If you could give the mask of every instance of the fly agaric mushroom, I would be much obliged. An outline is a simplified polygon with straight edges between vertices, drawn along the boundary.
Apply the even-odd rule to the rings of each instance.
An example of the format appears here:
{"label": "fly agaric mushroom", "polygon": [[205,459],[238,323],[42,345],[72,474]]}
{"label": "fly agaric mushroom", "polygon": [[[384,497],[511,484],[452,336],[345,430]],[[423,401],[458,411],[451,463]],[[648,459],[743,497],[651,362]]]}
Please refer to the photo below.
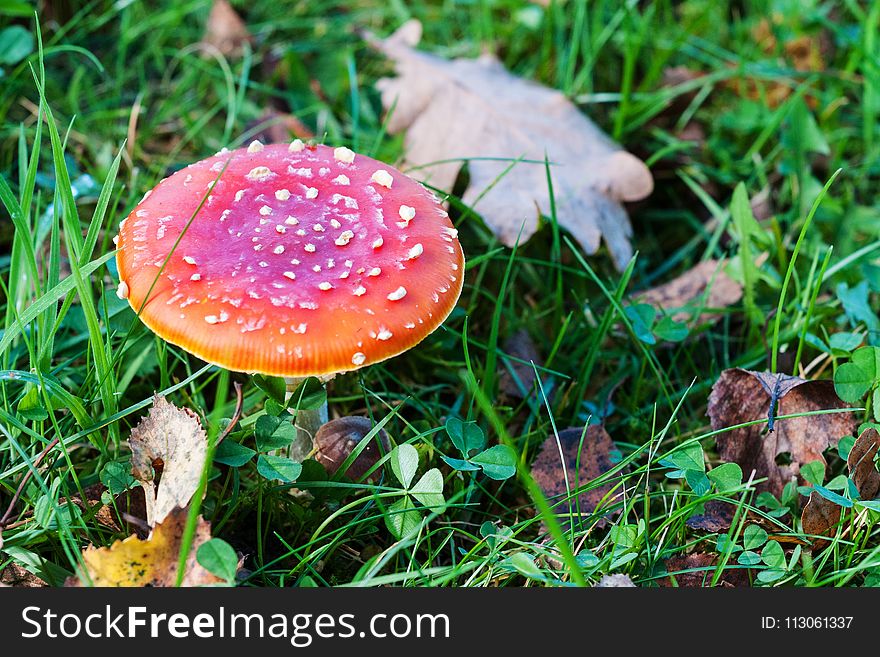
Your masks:
{"label": "fly agaric mushroom", "polygon": [[[117,261],[120,297],[126,298],[145,324],[159,336],[206,361],[231,370],[285,377],[290,385],[307,376],[327,377],[379,362],[410,349],[438,327],[453,309],[462,289],[464,257],[454,229],[438,198],[417,182],[389,166],[348,149],[306,145],[296,139],[289,145],[252,143],[246,148],[221,152],[172,174],[146,195],[119,228]],[[296,424],[308,433],[304,457],[322,419],[300,411]]]}

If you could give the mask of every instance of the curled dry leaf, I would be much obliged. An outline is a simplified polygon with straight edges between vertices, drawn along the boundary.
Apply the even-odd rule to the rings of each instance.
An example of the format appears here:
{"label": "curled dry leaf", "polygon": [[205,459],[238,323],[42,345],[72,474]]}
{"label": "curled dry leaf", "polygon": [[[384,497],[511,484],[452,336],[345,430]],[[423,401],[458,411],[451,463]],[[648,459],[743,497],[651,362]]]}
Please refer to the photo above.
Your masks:
{"label": "curled dry leaf", "polygon": [[850,476],[859,492],[861,499],[866,500],[873,500],[880,492],[880,475],[875,464],[875,460],[880,444],[880,435],[874,428],[864,430],[851,448],[847,461]]}
{"label": "curled dry leaf", "polygon": [[[205,463],[207,448],[207,437],[197,416],[191,410],[174,406],[163,397],[156,395],[150,411],[131,432],[130,443],[132,454],[132,473],[144,489],[146,499],[147,521],[150,526],[158,524],[176,507],[186,507],[197,489]],[[156,480],[159,470],[162,475],[157,486]]]}
{"label": "curled dry leaf", "polygon": [[16,563],[12,562],[0,571],[0,587],[31,588],[40,588],[49,586],[46,582]]}
{"label": "curled dry leaf", "polygon": [[[666,572],[670,574],[666,578],[658,580],[659,587],[686,587],[691,588],[710,587],[716,570],[717,559],[716,555],[704,553],[694,553],[675,556],[665,561]],[[727,587],[748,586],[749,582],[746,569],[730,568],[724,571],[716,586]]]}
{"label": "curled dry leaf", "polygon": [[[601,425],[590,425],[585,432],[580,428],[569,428],[558,433],[558,443],[555,435],[548,436],[532,466],[530,474],[559,514],[585,515],[593,513],[602,500],[612,489],[612,483],[607,483],[584,490],[570,500],[559,502],[567,497],[566,474],[569,488],[572,492],[585,486],[613,468],[612,454],[616,449],[609,435]],[[578,464],[578,452],[581,457]],[[599,523],[604,524],[604,519]]]}
{"label": "curled dry leaf", "polygon": [[[726,261],[710,260],[702,262],[669,282],[634,295],[636,301],[661,308],[677,322],[685,322],[698,325],[715,322],[723,315],[717,310],[728,307],[739,302],[743,294],[743,287],[724,272]],[[694,322],[696,311],[701,311]]]}
{"label": "curled dry leaf", "polygon": [[226,56],[234,56],[240,54],[246,42],[250,42],[252,38],[245,23],[227,0],[214,0],[207,20],[203,43],[213,46],[221,53]]}
{"label": "curled dry leaf", "polygon": [[[862,500],[873,500],[880,491],[880,475],[874,463],[880,444],[880,434],[874,429],[865,429],[857,439],[849,453],[847,461],[849,477],[855,485]],[[813,490],[803,510],[801,519],[804,533],[816,536],[828,536],[834,533],[841,517],[841,507]],[[813,546],[817,548],[823,547],[827,542],[818,539]]]}
{"label": "curled dry leaf", "polygon": [[635,588],[636,586],[628,576],[624,574],[612,574],[608,575],[604,575],[594,586],[594,588]]}
{"label": "curled dry leaf", "polygon": [[[81,556],[89,577],[71,578],[66,582],[66,586],[86,586],[90,584],[100,587],[173,587],[176,583],[181,542],[187,519],[187,509],[176,508],[161,522],[154,527],[148,539],[142,540],[135,535],[116,542],[108,548],[86,548]],[[196,553],[199,547],[211,538],[210,523],[199,517],[182,584],[187,587],[216,584],[222,581],[207,571],[197,562]]]}
{"label": "curled dry leaf", "polygon": [[[756,420],[770,421],[724,432],[716,438],[721,461],[738,463],[747,477],[754,469],[756,478],[767,478],[755,486],[758,491],[769,491],[778,497],[786,484],[799,473],[800,465],[817,460],[824,462],[822,452],[843,436],[852,434],[857,426],[857,418],[851,413],[831,413],[776,420],[778,416],[822,410],[847,408],[836,395],[831,381],[810,381],[786,375],[729,368],[723,372],[713,387],[709,398],[708,411],[713,431]],[[790,453],[791,461],[789,465],[777,463],[777,456]]]}
{"label": "curled dry leaf", "polygon": [[631,225],[621,202],[644,199],[654,189],[651,173],[641,160],[620,148],[578,110],[562,93],[511,75],[494,56],[448,60],[413,49],[421,38],[421,24],[410,20],[386,40],[371,38],[371,44],[394,61],[399,77],[378,81],[384,107],[391,112],[388,123],[390,133],[405,131],[406,162],[414,169],[410,172],[435,188],[450,192],[464,160],[468,162],[470,181],[462,200],[477,211],[503,243],[509,246],[528,240],[538,229],[539,212],[550,215],[551,207],[545,160],[549,160],[558,224],[568,230],[588,253],[596,252],[603,238],[618,268],[623,268],[632,256]]}
{"label": "curled dry leaf", "polygon": [[531,393],[536,382],[535,372],[530,362],[540,367],[543,362],[532,339],[526,329],[520,329],[510,336],[503,345],[503,351],[512,358],[502,358],[499,377],[499,390],[509,397],[517,399],[524,399]]}
{"label": "curled dry leaf", "polygon": [[[366,417],[348,416],[329,421],[321,426],[316,433],[314,439],[315,457],[331,474],[335,473],[357,446],[373,428],[373,422]],[[386,454],[391,450],[388,436],[384,429],[380,429],[344,473],[353,480],[358,481]],[[376,443],[381,442],[381,450]]]}
{"label": "curled dry leaf", "polygon": [[736,505],[722,500],[713,500],[706,503],[702,514],[696,514],[690,517],[686,522],[687,526],[693,529],[697,529],[713,533],[719,533],[727,531],[730,527],[736,511]]}

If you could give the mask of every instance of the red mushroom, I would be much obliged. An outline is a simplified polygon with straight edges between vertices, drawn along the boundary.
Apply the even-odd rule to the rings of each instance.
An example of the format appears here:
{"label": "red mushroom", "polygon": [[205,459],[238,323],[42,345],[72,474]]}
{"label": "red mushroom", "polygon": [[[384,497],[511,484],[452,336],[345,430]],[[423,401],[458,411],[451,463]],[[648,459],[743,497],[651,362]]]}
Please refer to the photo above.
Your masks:
{"label": "red mushroom", "polygon": [[412,348],[440,325],[452,310],[461,292],[464,258],[456,233],[438,198],[420,184],[387,165],[342,147],[308,146],[297,140],[289,144],[263,145],[257,142],[236,151],[223,151],[174,173],[150,191],[121,225],[118,240],[119,297],[127,298],[144,323],[160,337],[211,363],[233,370],[288,377],[327,376],[379,362]]}

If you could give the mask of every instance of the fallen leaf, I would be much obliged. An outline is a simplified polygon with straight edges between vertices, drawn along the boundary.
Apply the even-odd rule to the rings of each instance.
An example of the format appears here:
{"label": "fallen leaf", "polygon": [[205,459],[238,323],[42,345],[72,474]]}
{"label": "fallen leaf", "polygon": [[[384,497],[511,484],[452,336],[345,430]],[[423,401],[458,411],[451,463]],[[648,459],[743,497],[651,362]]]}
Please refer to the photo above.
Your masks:
{"label": "fallen leaf", "polygon": [[245,44],[253,40],[245,23],[227,0],[214,0],[207,20],[203,43],[212,46],[225,56],[235,56],[241,53]]}
{"label": "fallen leaf", "polygon": [[399,77],[382,79],[376,84],[389,115],[388,128],[391,133],[405,132],[406,163],[414,168],[409,172],[439,190],[451,191],[463,161],[467,161],[470,181],[462,200],[477,211],[505,246],[528,240],[538,229],[539,212],[549,216],[551,207],[545,160],[549,160],[558,224],[569,231],[588,253],[596,253],[603,238],[618,268],[622,269],[632,256],[631,225],[621,202],[640,200],[651,194],[654,179],[643,162],[614,143],[560,92],[514,76],[493,56],[448,60],[413,49],[421,38],[421,24],[413,19],[385,40],[370,37],[371,44],[395,62]]}
{"label": "fallen leaf", "polygon": [[719,500],[714,500],[706,503],[702,514],[697,514],[690,516],[686,522],[688,527],[714,533],[724,532],[728,530],[733,519],[736,509],[736,505]]}
{"label": "fallen leaf", "polygon": [[[603,426],[590,425],[584,434],[583,428],[569,428],[558,433],[558,444],[555,434],[547,438],[532,465],[530,474],[559,514],[587,515],[592,513],[613,488],[612,482],[584,490],[570,500],[562,501],[567,497],[566,474],[571,492],[583,487],[613,468],[612,453],[616,451],[615,445]],[[605,519],[601,519],[598,524],[605,525]],[[578,465],[578,452],[581,457]]]}
{"label": "fallen leaf", "polygon": [[[132,474],[140,481],[146,495],[147,521],[150,526],[158,524],[176,507],[186,507],[197,489],[205,463],[207,447],[207,437],[196,414],[190,410],[178,408],[158,394],[150,411],[131,432],[130,443],[132,454]],[[157,486],[156,480],[158,470],[162,473]]]}
{"label": "fallen leaf", "polygon": [[20,588],[39,588],[49,586],[46,582],[16,563],[12,562],[0,571],[0,586]]}
{"label": "fallen leaf", "polygon": [[609,575],[604,575],[594,586],[594,588],[634,588],[636,586],[628,576],[624,574],[613,574]]}
{"label": "fallen leaf", "polygon": [[847,462],[849,471],[849,475],[859,492],[861,499],[870,500],[876,498],[880,489],[880,475],[875,464],[875,460],[880,442],[880,434],[874,429],[865,429],[854,444],[848,456]]}
{"label": "fallen leaf", "polygon": [[[766,372],[754,372],[741,369],[728,369],[723,372],[712,388],[707,411],[714,431],[756,420],[771,420],[718,434],[716,440],[721,461],[738,463],[747,477],[754,469],[756,478],[767,478],[756,486],[757,491],[770,491],[779,498],[786,483],[799,474],[800,465],[816,460],[825,462],[822,452],[842,437],[854,433],[858,420],[852,413],[833,413],[778,420],[777,416],[821,410],[848,408],[836,395],[831,381],[810,381],[782,374],[777,375]],[[785,453],[791,454],[791,465],[777,464],[777,457]],[[771,397],[776,398],[771,418]]]}
{"label": "fallen leaf", "polygon": [[[803,510],[801,520],[803,533],[812,536],[827,536],[833,534],[840,520],[841,514],[841,507],[833,502],[825,498],[815,491],[810,493],[808,501]],[[820,549],[826,545],[827,541],[812,539],[814,549]]]}
{"label": "fallen leaf", "polygon": [[[321,463],[330,474],[335,474],[351,453],[373,428],[373,423],[368,417],[348,416],[331,420],[320,427],[314,436],[315,459]],[[359,480],[386,454],[391,450],[389,438],[384,429],[380,429],[370,442],[358,455],[346,471],[346,476],[355,481]],[[377,443],[382,443],[381,451]]]}
{"label": "fallen leaf", "polygon": [[537,380],[531,363],[541,366],[543,362],[532,339],[527,330],[521,329],[510,336],[503,344],[503,350],[506,355],[514,358],[502,357],[499,378],[499,391],[511,398],[518,399],[524,399],[531,394]]}
{"label": "fallen leaf", "polygon": [[[717,310],[728,307],[739,302],[743,294],[743,287],[724,272],[726,261],[710,260],[702,262],[670,281],[661,285],[633,295],[635,301],[663,309],[675,322],[699,325],[715,322],[724,315]],[[700,310],[698,317],[693,317]]]}
{"label": "fallen leaf", "polygon": [[[668,574],[667,578],[658,580],[658,585],[662,587],[686,587],[691,588],[710,587],[716,570],[717,556],[706,553],[693,553],[685,555],[678,555],[666,560],[665,565]],[[723,570],[722,576],[716,586],[727,587],[749,586],[747,569],[731,567]]]}
{"label": "fallen leaf", "polygon": [[[163,521],[155,525],[149,538],[145,540],[131,536],[108,547],[98,548],[90,547],[83,551],[83,562],[89,577],[69,578],[66,586],[85,586],[89,584],[100,587],[174,587],[176,582],[181,544],[188,513],[186,509],[174,508]],[[211,574],[197,562],[196,553],[199,547],[211,538],[210,523],[199,517],[187,563],[182,585],[188,587],[217,584],[223,581]]]}

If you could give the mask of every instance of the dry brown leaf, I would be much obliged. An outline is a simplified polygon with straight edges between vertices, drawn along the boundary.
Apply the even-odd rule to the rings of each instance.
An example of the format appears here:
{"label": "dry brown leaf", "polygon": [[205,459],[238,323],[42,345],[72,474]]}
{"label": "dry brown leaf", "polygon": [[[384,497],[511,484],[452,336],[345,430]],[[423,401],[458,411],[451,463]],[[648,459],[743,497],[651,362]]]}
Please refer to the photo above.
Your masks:
{"label": "dry brown leaf", "polygon": [[[584,434],[583,428],[569,428],[558,433],[558,444],[555,434],[548,437],[532,465],[531,475],[551,504],[557,503],[555,509],[558,514],[591,514],[614,486],[609,483],[583,491],[569,501],[559,502],[567,497],[566,474],[571,492],[581,488],[611,469],[614,465],[612,454],[616,449],[609,435],[601,425],[590,425]],[[578,465],[578,451],[582,457]],[[600,524],[606,523],[601,519]]]}
{"label": "dry brown leaf", "polygon": [[46,582],[21,566],[13,562],[8,564],[0,573],[0,586],[20,588],[40,588],[49,586]]}
{"label": "dry brown leaf", "polygon": [[[96,587],[174,587],[176,582],[181,544],[188,513],[186,509],[176,508],[160,523],[155,526],[149,538],[144,541],[133,535],[106,548],[87,548],[82,555],[88,578],[69,578],[66,586],[84,586],[90,582]],[[197,561],[196,554],[199,547],[211,538],[210,523],[199,517],[182,584],[187,587],[216,584],[223,581],[206,571]]]}
{"label": "dry brown leaf", "polygon": [[[197,416],[191,410],[178,408],[158,394],[150,411],[131,432],[130,443],[132,454],[132,473],[140,482],[145,491],[147,511],[147,522],[151,527],[161,522],[175,507],[186,507],[197,490],[205,463],[207,447],[207,437]],[[159,470],[162,475],[157,486],[156,480]]]}
{"label": "dry brown leaf", "polygon": [[714,533],[719,533],[727,531],[730,527],[732,521],[736,510],[736,505],[722,500],[713,500],[706,503],[702,514],[696,514],[690,517],[686,522],[688,527]]}
{"label": "dry brown leaf", "polygon": [[[716,555],[704,553],[694,553],[685,555],[678,555],[666,560],[665,565],[668,574],[667,578],[658,580],[658,585],[662,587],[686,587],[691,588],[710,587],[715,573],[717,561]],[[717,586],[726,587],[749,586],[749,581],[746,569],[731,567],[724,570]]]}
{"label": "dry brown leaf", "polygon": [[[675,321],[698,325],[716,322],[722,315],[716,310],[728,307],[740,301],[743,293],[742,286],[724,272],[726,261],[709,260],[702,262],[669,282],[634,295],[636,301],[658,307],[670,314]],[[703,309],[696,321],[691,321],[696,311]]]}
{"label": "dry brown leaf", "polygon": [[855,442],[848,456],[847,462],[849,470],[849,475],[859,492],[861,499],[870,500],[876,498],[880,489],[880,473],[877,469],[874,461],[876,457],[880,443],[880,434],[874,429],[866,429]]}
{"label": "dry brown leaf", "polygon": [[203,42],[214,47],[225,56],[234,56],[240,54],[246,42],[250,42],[252,38],[245,23],[227,0],[214,0],[207,21]]}
{"label": "dry brown leaf", "polygon": [[[854,433],[858,420],[852,413],[832,413],[776,420],[772,431],[767,431],[768,423],[761,423],[721,433],[716,438],[721,461],[739,463],[746,477],[754,470],[755,477],[768,479],[756,485],[757,490],[771,492],[778,497],[786,484],[799,473],[800,465],[817,460],[824,462],[822,452],[842,437]],[[836,395],[831,381],[810,381],[782,374],[777,375],[766,372],[754,372],[741,369],[729,369],[722,372],[709,397],[708,413],[713,431],[756,420],[767,420],[770,414],[771,398],[775,390],[776,400],[774,418],[782,415],[822,410],[847,408]],[[791,465],[777,464],[777,456],[784,453],[791,454]]]}
{"label": "dry brown leaf", "polygon": [[532,339],[527,330],[521,329],[510,336],[503,344],[504,353],[517,359],[509,358],[502,358],[498,380],[499,390],[510,398],[523,399],[531,393],[536,382],[535,370],[529,363],[533,363],[540,367],[543,362]]}
{"label": "dry brown leaf", "polygon": [[[810,495],[807,503],[804,507],[801,520],[803,533],[812,536],[826,536],[834,533],[841,517],[841,507],[833,502],[825,498],[814,490]],[[819,539],[814,541],[813,548],[820,549],[828,542]]]}
{"label": "dry brown leaf", "polygon": [[421,24],[410,20],[386,40],[372,38],[370,43],[394,61],[399,76],[378,81],[384,107],[391,112],[387,127],[392,134],[405,131],[406,163],[414,168],[410,173],[442,191],[451,191],[463,161],[467,160],[470,182],[462,200],[481,214],[494,233],[508,246],[528,240],[538,229],[539,212],[550,215],[550,197],[544,160],[550,161],[558,224],[568,230],[588,253],[596,252],[603,238],[618,268],[623,268],[632,256],[631,225],[621,202],[641,200],[653,190],[653,177],[643,162],[614,143],[561,93],[510,74],[494,56],[448,60],[413,49],[421,38]]}

